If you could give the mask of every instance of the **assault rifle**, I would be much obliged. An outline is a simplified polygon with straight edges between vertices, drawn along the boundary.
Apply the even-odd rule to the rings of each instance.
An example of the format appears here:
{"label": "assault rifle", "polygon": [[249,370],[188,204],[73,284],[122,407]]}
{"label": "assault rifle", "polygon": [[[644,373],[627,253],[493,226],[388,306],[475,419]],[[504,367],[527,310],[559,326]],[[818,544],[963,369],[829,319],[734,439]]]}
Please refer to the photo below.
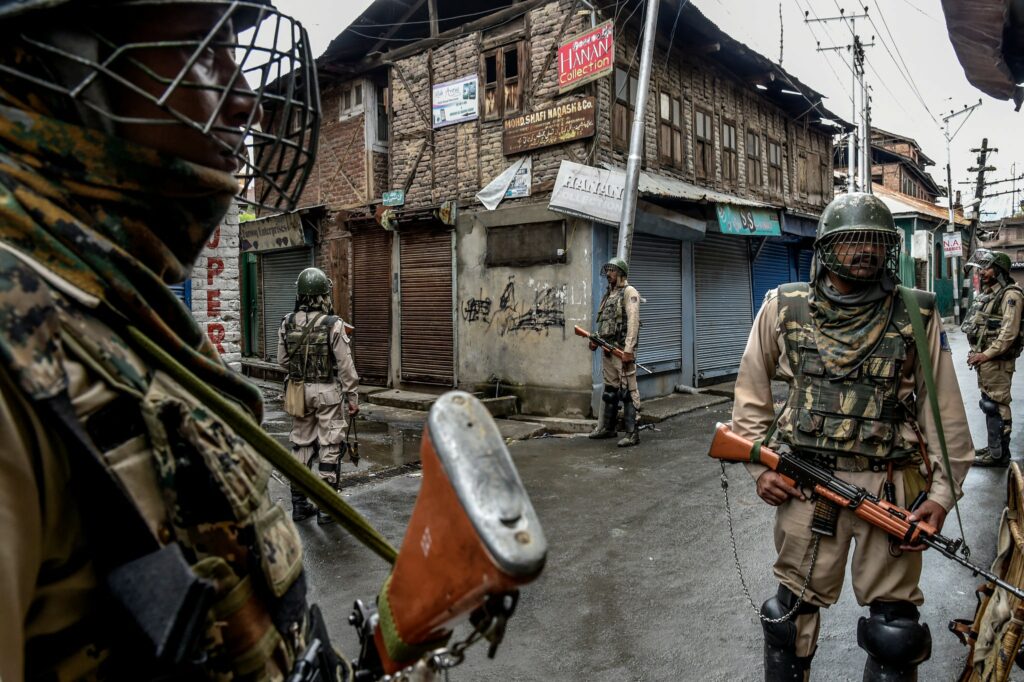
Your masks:
{"label": "assault rifle", "polygon": [[938,533],[935,527],[922,521],[909,521],[910,514],[925,501],[926,493],[922,492],[908,510],[872,495],[867,490],[837,478],[826,469],[791,454],[777,453],[764,446],[756,448],[754,443],[732,432],[729,424],[718,423],[708,455],[713,458],[725,461],[759,463],[781,474],[788,485],[811,490],[813,495],[850,510],[858,517],[885,531],[905,544],[923,544],[969,569],[975,575],[980,575],[1020,599],[1024,599],[1024,590],[1001,579],[991,572],[968,561],[961,553],[962,539],[948,539]]}
{"label": "assault rifle", "polygon": [[586,338],[624,362],[635,362],[636,366],[649,374],[654,373],[649,368],[635,361],[631,353],[627,358],[627,353],[622,349],[610,343],[595,333],[591,333],[584,329],[578,326],[574,326],[574,333],[579,336]]}

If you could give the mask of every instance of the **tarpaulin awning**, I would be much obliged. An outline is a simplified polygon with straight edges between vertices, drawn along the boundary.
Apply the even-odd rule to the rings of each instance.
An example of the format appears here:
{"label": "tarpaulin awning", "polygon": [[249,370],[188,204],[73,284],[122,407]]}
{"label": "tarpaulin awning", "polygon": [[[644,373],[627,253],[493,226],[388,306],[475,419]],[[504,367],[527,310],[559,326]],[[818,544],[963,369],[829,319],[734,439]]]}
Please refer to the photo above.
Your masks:
{"label": "tarpaulin awning", "polygon": [[1023,11],[1018,0],[942,0],[948,33],[955,52],[969,82],[984,93],[1001,100],[1013,99],[1018,111],[1024,101],[1024,89],[1017,84],[1024,79],[1024,21],[1018,21],[1016,15]]}

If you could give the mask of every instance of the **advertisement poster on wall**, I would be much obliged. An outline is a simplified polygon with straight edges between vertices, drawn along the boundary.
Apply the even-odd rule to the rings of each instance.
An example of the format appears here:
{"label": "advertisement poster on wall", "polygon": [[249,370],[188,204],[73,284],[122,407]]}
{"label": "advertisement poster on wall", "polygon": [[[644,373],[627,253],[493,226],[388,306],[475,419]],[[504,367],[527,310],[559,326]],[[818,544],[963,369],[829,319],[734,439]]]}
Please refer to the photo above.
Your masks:
{"label": "advertisement poster on wall", "polygon": [[614,55],[613,22],[609,20],[593,28],[574,36],[561,44],[558,51],[558,74],[560,94],[586,83],[611,73],[614,67]]}
{"label": "advertisement poster on wall", "polygon": [[477,119],[479,115],[478,108],[478,77],[476,73],[459,79],[434,85],[432,89],[432,112],[433,128],[439,128]]}

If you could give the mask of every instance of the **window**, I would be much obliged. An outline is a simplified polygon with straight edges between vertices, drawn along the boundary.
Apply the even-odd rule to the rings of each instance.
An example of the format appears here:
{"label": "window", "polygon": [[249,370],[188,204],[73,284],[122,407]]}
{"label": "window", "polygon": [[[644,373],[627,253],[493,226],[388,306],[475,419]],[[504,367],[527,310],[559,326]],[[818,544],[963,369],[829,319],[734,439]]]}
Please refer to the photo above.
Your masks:
{"label": "window", "polygon": [[724,181],[729,184],[735,184],[738,177],[738,151],[736,135],[736,127],[734,123],[722,120],[722,173]]}
{"label": "window", "polygon": [[522,57],[524,50],[524,43],[518,42],[484,52],[482,56],[483,64],[481,70],[484,79],[483,88],[483,120],[497,120],[522,110],[523,87],[522,70]]}
{"label": "window", "polygon": [[375,101],[376,116],[375,143],[382,145],[387,145],[389,140],[389,119],[388,115],[389,99],[388,87],[386,83],[379,83],[375,85]]}
{"label": "window", "polygon": [[363,108],[363,86],[361,81],[344,85],[342,88],[339,100],[339,118],[345,118],[362,112]]}
{"label": "window", "polygon": [[659,161],[664,165],[682,169],[683,165],[682,144],[682,105],[681,98],[662,91],[660,95],[659,106]]}
{"label": "window", "polygon": [[713,127],[711,114],[706,111],[695,109],[694,118],[694,159],[696,178],[705,179],[714,175],[713,142]]}
{"label": "window", "polygon": [[769,188],[775,191],[782,191],[782,164],[781,145],[777,142],[770,140],[768,142],[768,180]]}
{"label": "window", "polygon": [[746,138],[746,179],[748,187],[760,187],[762,183],[761,144],[761,139],[758,133],[751,131],[747,131]]}
{"label": "window", "polygon": [[487,249],[485,263],[488,267],[497,266],[517,267],[541,264],[566,263],[566,238],[565,221],[559,220],[508,226],[488,227],[486,231],[486,241]]}
{"label": "window", "polygon": [[637,76],[628,73],[625,69],[617,67],[615,71],[615,100],[612,114],[612,127],[613,149],[620,151],[628,151],[630,135],[630,127],[636,99],[638,85]]}

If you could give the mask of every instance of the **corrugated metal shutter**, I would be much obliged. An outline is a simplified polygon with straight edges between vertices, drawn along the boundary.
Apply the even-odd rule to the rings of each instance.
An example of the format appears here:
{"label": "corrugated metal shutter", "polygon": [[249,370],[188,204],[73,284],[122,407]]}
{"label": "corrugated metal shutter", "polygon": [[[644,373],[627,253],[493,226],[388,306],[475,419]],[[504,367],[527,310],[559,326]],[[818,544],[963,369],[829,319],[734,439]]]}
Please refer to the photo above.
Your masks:
{"label": "corrugated metal shutter", "polygon": [[665,371],[677,369],[681,366],[682,350],[682,297],[681,242],[675,240],[640,234],[636,234],[633,239],[630,268],[628,280],[639,292],[645,302],[641,307],[641,322],[640,339],[637,360],[655,371]]}
{"label": "corrugated metal shutter", "polygon": [[810,281],[810,271],[813,254],[813,249],[801,249],[799,253],[799,265],[798,269],[799,277],[799,281],[807,282]]}
{"label": "corrugated metal shutter", "polygon": [[264,335],[264,357],[273,362],[277,359],[278,333],[283,317],[294,310],[296,291],[295,284],[298,276],[304,269],[312,266],[312,250],[307,248],[293,250],[277,251],[260,254],[260,263],[262,275]]}
{"label": "corrugated metal shutter", "polygon": [[169,289],[182,301],[189,310],[192,310],[191,291],[191,280],[189,279],[182,283],[169,285]]}
{"label": "corrugated metal shutter", "polygon": [[698,380],[736,373],[752,324],[750,264],[746,239],[710,233],[703,240],[695,245],[696,343],[696,368]]}
{"label": "corrugated metal shutter", "polygon": [[454,335],[452,289],[452,233],[447,231],[413,230],[400,233],[401,339],[401,377],[403,381],[438,384],[449,386],[454,385]]}
{"label": "corrugated metal shutter", "polygon": [[785,244],[769,241],[761,248],[753,265],[753,309],[755,313],[761,306],[766,292],[791,280],[790,261],[790,251]]}
{"label": "corrugated metal shutter", "polygon": [[354,230],[352,238],[353,263],[352,296],[352,323],[356,329],[353,336],[354,361],[362,383],[386,385],[389,377],[390,343],[392,321],[391,276],[391,233],[375,225],[368,228]]}

